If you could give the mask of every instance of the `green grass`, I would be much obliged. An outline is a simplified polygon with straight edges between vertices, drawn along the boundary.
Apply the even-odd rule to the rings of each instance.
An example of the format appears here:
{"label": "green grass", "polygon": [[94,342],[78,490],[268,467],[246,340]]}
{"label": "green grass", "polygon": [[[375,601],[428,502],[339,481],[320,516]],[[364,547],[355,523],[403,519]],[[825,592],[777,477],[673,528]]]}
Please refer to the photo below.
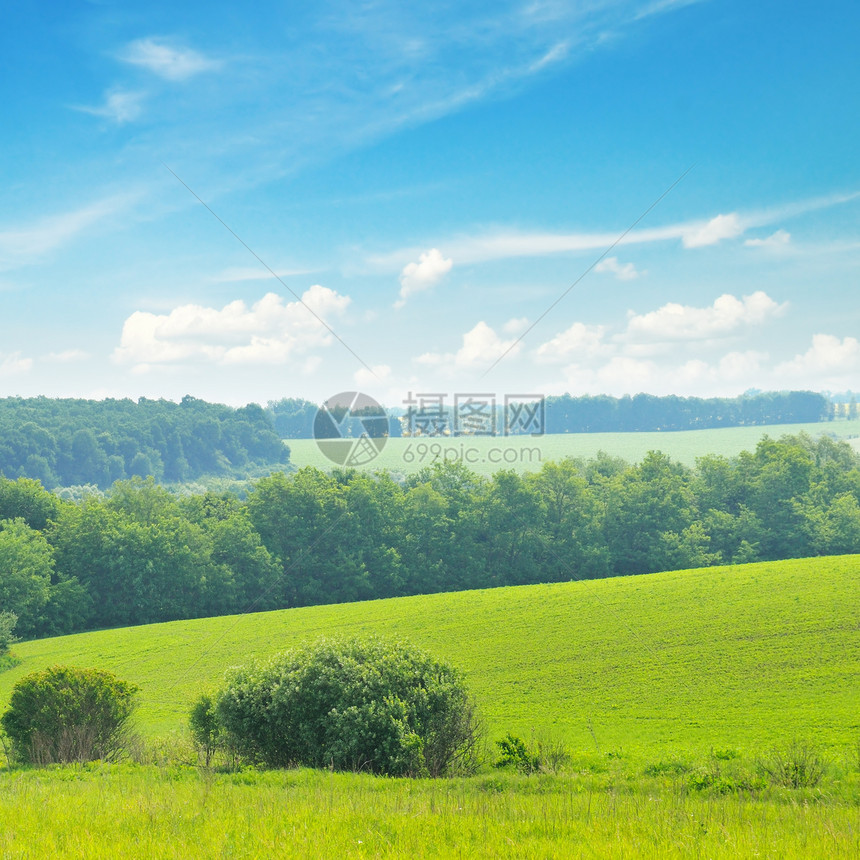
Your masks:
{"label": "green grass", "polygon": [[179,622],[89,633],[18,644],[14,651],[22,663],[0,674],[0,707],[7,701],[12,684],[25,673],[56,663],[106,668],[142,687],[141,728],[150,737],[183,728],[190,704],[200,691],[217,687],[227,666],[286,648],[302,640],[330,634],[376,633],[407,638],[463,669],[494,739],[509,731],[519,734],[549,733],[581,750],[637,752],[645,756],[728,747],[751,750],[797,737],[828,747],[847,747],[860,739],[860,555],[704,569],[583,582],[443,594]]}
{"label": "green grass", "polygon": [[[600,451],[638,463],[650,450],[659,450],[687,465],[693,466],[697,457],[712,454],[734,456],[745,450],[753,450],[764,434],[774,437],[805,432],[813,436],[829,434],[849,442],[860,451],[860,421],[839,420],[832,422],[741,427],[688,431],[664,432],[556,434],[539,437],[393,438],[388,440],[381,454],[364,467],[371,470],[381,469],[406,474],[445,459],[462,462],[478,473],[489,475],[503,468],[524,472],[538,471],[543,462],[560,460],[566,457],[592,458]],[[328,471],[333,465],[319,450],[314,439],[285,440],[291,449],[290,461],[297,467],[312,466]]]}
{"label": "green grass", "polygon": [[540,858],[577,857],[731,858],[740,857],[854,857],[860,850],[860,808],[855,804],[812,795],[714,796],[690,792],[640,777],[632,783],[621,777],[577,775],[526,778],[502,774],[437,782],[381,779],[358,775],[307,771],[219,774],[191,769],[99,765],[0,775],[0,858],[77,857],[217,858],[482,857]]}
{"label": "green grass", "polygon": [[[0,858],[215,857],[469,857],[822,858],[860,856],[860,555],[666,573],[610,580],[477,591],[181,622],[84,634],[16,645],[18,664],[0,672],[0,707],[22,674],[58,662],[106,668],[142,686],[140,727],[147,738],[141,764],[108,764],[0,771]],[[473,777],[431,781],[306,771],[220,773],[195,767],[183,726],[196,693],[217,685],[226,666],[321,635],[358,632],[405,636],[464,669],[494,740],[509,732],[565,740],[573,754],[562,773],[527,775],[489,768]],[[819,747],[828,763],[822,782],[813,788],[787,789],[762,779],[761,756],[795,738]]]}

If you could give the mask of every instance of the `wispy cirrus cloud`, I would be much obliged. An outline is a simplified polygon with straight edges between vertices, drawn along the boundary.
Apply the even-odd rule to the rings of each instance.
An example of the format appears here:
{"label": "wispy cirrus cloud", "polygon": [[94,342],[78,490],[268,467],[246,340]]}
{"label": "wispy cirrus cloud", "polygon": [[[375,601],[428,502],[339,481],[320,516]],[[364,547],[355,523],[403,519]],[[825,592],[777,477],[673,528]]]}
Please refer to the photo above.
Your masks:
{"label": "wispy cirrus cloud", "polygon": [[73,110],[108,119],[118,124],[122,124],[133,121],[139,118],[142,112],[142,104],[144,97],[144,93],[124,90],[117,88],[108,91],[105,95],[103,103],[97,106],[75,105],[71,106]]}
{"label": "wispy cirrus cloud", "polygon": [[[770,225],[811,212],[848,203],[860,197],[860,191],[847,194],[836,194],[754,211],[723,213],[704,219],[696,219],[663,226],[633,229],[625,233],[623,225],[619,225],[618,232],[530,232],[507,230],[448,238],[439,242],[462,265],[519,257],[536,257],[557,254],[604,250],[615,243],[618,247],[680,241],[683,248],[693,251],[742,237],[747,230]],[[385,253],[368,254],[365,259],[366,265],[373,270],[389,270],[398,268],[421,252],[417,247],[406,247]],[[781,241],[784,231],[777,230],[771,238],[775,241]],[[601,271],[612,271],[612,264],[605,260]]]}
{"label": "wispy cirrus cloud", "polygon": [[166,38],[141,38],[130,43],[117,55],[122,62],[143,68],[162,78],[173,81],[183,81],[202,73],[217,70],[222,66],[222,62],[208,57],[195,50],[177,45]]}
{"label": "wispy cirrus cloud", "polygon": [[72,211],[44,217],[28,226],[0,229],[0,270],[7,270],[31,263],[69,242],[92,227],[129,208],[140,195],[131,194],[108,197]]}

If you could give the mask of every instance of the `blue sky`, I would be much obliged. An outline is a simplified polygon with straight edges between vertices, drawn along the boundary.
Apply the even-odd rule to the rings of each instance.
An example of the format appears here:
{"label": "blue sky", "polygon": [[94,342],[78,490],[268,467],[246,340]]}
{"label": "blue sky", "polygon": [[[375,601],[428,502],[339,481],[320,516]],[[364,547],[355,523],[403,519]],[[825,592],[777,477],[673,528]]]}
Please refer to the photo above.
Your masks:
{"label": "blue sky", "polygon": [[860,5],[841,0],[826,5],[725,0],[499,0],[493,3],[173,3],[81,2],[44,6],[11,0],[4,9],[0,182],[0,395],[198,397],[235,404],[297,395],[316,400],[357,387],[396,407],[412,392],[737,394],[750,389],[860,390],[860,161],[858,153]]}

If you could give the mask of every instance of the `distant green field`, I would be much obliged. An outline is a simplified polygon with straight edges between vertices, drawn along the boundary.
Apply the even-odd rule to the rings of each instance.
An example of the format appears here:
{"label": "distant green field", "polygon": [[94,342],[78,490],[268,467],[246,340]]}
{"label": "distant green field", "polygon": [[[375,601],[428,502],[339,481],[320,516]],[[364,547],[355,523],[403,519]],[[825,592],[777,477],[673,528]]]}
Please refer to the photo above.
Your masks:
{"label": "distant green field", "polygon": [[97,632],[19,644],[15,650],[23,663],[0,674],[0,707],[6,703],[12,684],[25,673],[56,662],[105,668],[141,685],[141,728],[152,737],[183,727],[191,701],[201,690],[217,686],[226,667],[321,635],[375,633],[408,638],[464,670],[492,735],[550,733],[581,750],[707,750],[713,747],[757,748],[797,736],[828,746],[845,748],[860,741],[860,555],[706,569],[583,582],[454,593],[170,623]]}
{"label": "distant green field", "polygon": [[[734,456],[744,450],[753,450],[764,434],[776,438],[784,435],[805,432],[813,436],[827,434],[847,441],[860,452],[860,420],[840,420],[834,422],[774,425],[671,432],[601,433],[561,434],[532,437],[393,438],[388,440],[382,452],[364,468],[372,470],[380,469],[408,474],[428,465],[445,460],[462,462],[478,473],[489,475],[501,469],[513,469],[519,472],[538,471],[543,462],[560,460],[566,457],[592,458],[600,451],[638,463],[650,450],[659,450],[687,465],[693,466],[697,457],[709,454]],[[291,450],[291,462],[298,467],[313,466],[326,470],[333,465],[320,451],[313,439],[285,440]]]}

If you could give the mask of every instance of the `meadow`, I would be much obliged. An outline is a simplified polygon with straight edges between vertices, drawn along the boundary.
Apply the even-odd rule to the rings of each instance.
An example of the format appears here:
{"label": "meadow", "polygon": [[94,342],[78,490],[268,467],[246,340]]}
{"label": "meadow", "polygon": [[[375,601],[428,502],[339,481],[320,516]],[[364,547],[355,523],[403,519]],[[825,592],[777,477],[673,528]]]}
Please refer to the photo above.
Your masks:
{"label": "meadow", "polygon": [[[860,451],[860,420],[838,420],[834,422],[735,427],[689,431],[655,432],[553,434],[542,436],[389,438],[379,455],[361,468],[411,474],[437,462],[461,462],[479,474],[490,475],[502,469],[512,469],[521,473],[539,471],[542,463],[567,458],[593,458],[601,451],[629,462],[640,462],[649,451],[658,450],[692,468],[697,458],[710,454],[732,457],[745,450],[752,451],[764,434],[774,438],[803,432],[815,437],[826,434],[847,442]],[[297,467],[312,466],[328,471],[333,465],[322,453],[313,439],[285,440],[290,449],[290,462]]]}
{"label": "meadow", "polygon": [[[860,854],[860,556],[842,556],[324,606],[94,632],[17,644],[18,665],[0,672],[0,708],[21,675],[56,662],[106,668],[141,686],[139,763],[0,770],[0,858],[149,856],[153,857],[834,857]],[[493,742],[508,732],[566,745],[572,757],[561,771],[524,775],[486,767],[476,776],[443,780],[409,780],[302,770],[217,772],[196,767],[185,729],[189,706],[200,691],[215,689],[228,666],[318,636],[357,633],[406,637],[463,670],[488,727],[488,761],[493,759]],[[825,757],[827,774],[815,788],[788,788],[762,781],[760,765],[768,751],[797,740]]]}
{"label": "meadow", "polygon": [[381,779],[362,775],[306,771],[219,774],[187,768],[96,765],[0,776],[0,858],[77,857],[215,858],[332,857],[569,858],[620,857],[673,858],[819,858],[853,857],[860,851],[860,806],[807,792],[771,792],[757,797],[689,792],[664,779],[637,776],[630,780],[602,773],[529,777],[497,773],[470,778],[438,781]]}
{"label": "meadow", "polygon": [[404,638],[451,662],[464,673],[493,739],[506,734],[550,733],[576,749],[664,755],[676,749],[704,752],[715,746],[756,749],[797,736],[834,749],[860,741],[860,636],[860,556],[842,556],[671,572],[631,577],[431,595],[184,621],[102,631],[21,643],[14,648],[20,664],[0,674],[0,707],[6,704],[12,684],[27,672],[57,663],[105,668],[141,686],[140,728],[149,738],[183,729],[190,705],[199,693],[217,687],[226,668],[254,656],[272,654],[305,639],[326,635],[375,633]]}

